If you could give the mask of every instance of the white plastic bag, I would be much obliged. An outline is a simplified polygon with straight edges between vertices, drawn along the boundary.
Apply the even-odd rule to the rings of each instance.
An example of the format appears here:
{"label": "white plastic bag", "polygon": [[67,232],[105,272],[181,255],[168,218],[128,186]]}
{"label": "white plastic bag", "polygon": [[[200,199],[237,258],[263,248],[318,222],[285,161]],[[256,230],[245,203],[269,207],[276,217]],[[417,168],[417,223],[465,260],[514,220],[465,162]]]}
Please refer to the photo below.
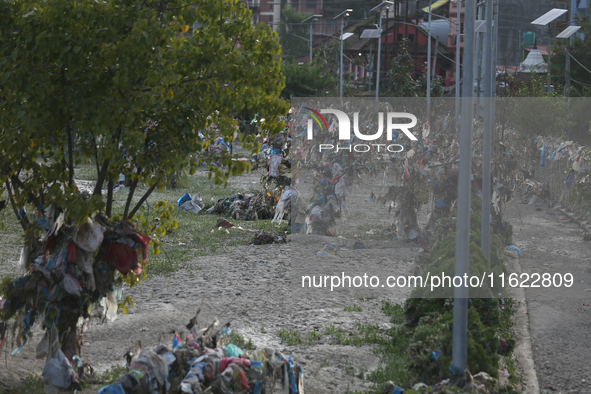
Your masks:
{"label": "white plastic bag", "polygon": [[70,294],[77,296],[80,296],[82,289],[81,285],[80,284],[71,274],[67,273],[64,277],[61,284],[65,291]]}
{"label": "white plastic bag", "polygon": [[275,177],[279,176],[279,167],[281,163],[282,159],[282,155],[276,154],[272,154],[271,156],[270,154],[269,165],[269,176],[275,176]]}
{"label": "white plastic bag", "polygon": [[24,246],[21,250],[20,258],[17,266],[17,270],[20,272],[25,272],[27,269],[27,265],[29,253],[29,248]]}
{"label": "white plastic bag", "polygon": [[97,250],[103,240],[104,234],[103,236],[104,228],[100,224],[92,222],[89,218],[88,222],[77,228],[74,234],[73,240],[76,245],[82,249],[89,252],[93,252]]}
{"label": "white plastic bag", "polygon": [[179,209],[197,214],[198,213],[201,211],[201,207],[197,204],[194,202],[190,200],[183,203],[179,208]]}

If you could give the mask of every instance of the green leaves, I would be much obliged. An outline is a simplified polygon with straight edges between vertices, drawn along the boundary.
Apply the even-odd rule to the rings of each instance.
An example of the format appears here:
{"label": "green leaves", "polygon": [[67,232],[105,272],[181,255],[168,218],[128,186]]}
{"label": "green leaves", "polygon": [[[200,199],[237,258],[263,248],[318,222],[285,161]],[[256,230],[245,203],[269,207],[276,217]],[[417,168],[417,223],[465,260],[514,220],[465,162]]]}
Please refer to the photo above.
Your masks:
{"label": "green leaves", "polygon": [[[0,132],[0,182],[4,184],[16,175],[23,185],[12,184],[15,202],[19,208],[26,206],[33,196],[47,206],[51,204],[66,210],[73,221],[81,222],[92,213],[110,206],[101,189],[87,196],[68,186],[70,165],[90,160],[97,163],[103,189],[122,174],[128,180],[149,186],[148,192],[165,185],[166,174],[177,173],[187,167],[193,174],[200,160],[212,161],[214,154],[203,150],[219,137],[256,153],[258,146],[237,131],[236,114],[258,114],[266,119],[263,134],[272,135],[285,128],[279,117],[287,113],[287,104],[279,98],[285,82],[280,70],[280,48],[277,37],[268,27],[252,25],[250,13],[239,0],[218,0],[146,2],[142,1],[111,2],[51,0],[16,0],[0,3],[0,40],[0,97],[2,125]],[[250,168],[247,163],[236,160],[226,151],[216,156],[224,168],[211,169],[217,184],[224,184],[229,176],[238,175]],[[74,152],[70,155],[66,130],[72,130]],[[162,234],[172,228],[160,225]],[[196,21],[199,29],[190,30]]]}

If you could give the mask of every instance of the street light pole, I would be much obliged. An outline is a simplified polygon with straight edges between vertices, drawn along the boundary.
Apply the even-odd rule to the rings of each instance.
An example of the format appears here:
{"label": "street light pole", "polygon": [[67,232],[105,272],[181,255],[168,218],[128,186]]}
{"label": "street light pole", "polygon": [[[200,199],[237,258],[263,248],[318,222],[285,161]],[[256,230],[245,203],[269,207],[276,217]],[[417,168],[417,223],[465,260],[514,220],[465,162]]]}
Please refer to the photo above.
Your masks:
{"label": "street light pole", "polygon": [[456,78],[455,87],[455,112],[456,134],[459,130],[459,115],[460,99],[459,101],[460,93],[460,45],[461,15],[460,0],[456,0],[457,1],[456,24],[456,73],[455,80]]}
{"label": "street light pole", "polygon": [[302,23],[306,23],[304,22],[310,21],[309,28],[309,58],[310,58],[309,62],[312,63],[313,51],[313,22],[317,20],[317,18],[319,18],[323,16],[321,15],[313,15],[303,20]]}
{"label": "street light pole", "polygon": [[431,14],[432,6],[432,2],[433,1],[429,0],[429,12],[428,21],[429,25],[428,38],[428,43],[427,76],[427,122],[430,130],[430,122],[429,124],[430,116],[430,106],[431,84],[431,36],[432,24],[431,26],[432,19]]}
{"label": "street light pole", "polygon": [[[469,251],[470,213],[471,170],[472,136],[473,105],[474,55],[475,1],[466,1],[465,8],[464,73],[462,108],[460,151],[460,159],[458,181],[457,221],[456,230],[455,265],[455,275],[463,277],[468,271]],[[469,288],[465,286],[454,288],[453,342],[452,347],[452,365],[457,369],[464,371],[467,365],[467,328]]]}
{"label": "street light pole", "polygon": [[376,100],[377,102],[379,97],[380,77],[381,55],[382,21],[382,9],[388,9],[389,6],[394,4],[390,1],[384,1],[378,5],[370,10],[370,12],[379,12],[379,31],[380,36],[378,40],[378,51],[377,64],[376,87]]}
{"label": "street light pole", "polygon": [[341,18],[341,29],[340,50],[340,97],[342,100],[343,94],[343,41],[344,43],[343,36],[344,22],[344,18]]}
{"label": "street light pole", "polygon": [[492,56],[493,52],[492,48],[493,28],[493,0],[487,0],[485,13],[486,23],[485,42],[483,50],[484,56],[484,61],[482,67],[485,73],[484,116],[483,149],[483,168],[482,191],[482,212],[481,235],[481,247],[487,259],[490,259],[490,215],[491,193],[491,156],[493,136],[492,129],[492,99],[493,73],[492,65],[495,64],[495,60]]}
{"label": "street light pole", "polygon": [[336,19],[341,18],[341,25],[340,48],[340,97],[342,100],[343,94],[343,42],[344,18],[349,16],[349,13],[352,12],[352,9],[347,9],[336,16],[332,19]]}

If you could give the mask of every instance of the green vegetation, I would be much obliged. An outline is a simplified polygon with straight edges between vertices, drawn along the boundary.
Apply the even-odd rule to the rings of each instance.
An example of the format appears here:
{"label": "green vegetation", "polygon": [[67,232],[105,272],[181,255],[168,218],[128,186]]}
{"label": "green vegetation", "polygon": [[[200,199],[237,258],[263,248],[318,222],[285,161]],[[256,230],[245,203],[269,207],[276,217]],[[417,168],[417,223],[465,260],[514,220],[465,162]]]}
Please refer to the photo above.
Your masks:
{"label": "green vegetation", "polygon": [[348,306],[344,307],[344,311],[349,312],[361,312],[363,311],[361,307],[356,305],[351,305],[353,306]]}
{"label": "green vegetation", "polygon": [[243,350],[254,350],[257,348],[256,347],[253,343],[251,338],[248,339],[248,341],[240,334],[235,331],[233,331],[225,338],[228,342],[237,346]]}

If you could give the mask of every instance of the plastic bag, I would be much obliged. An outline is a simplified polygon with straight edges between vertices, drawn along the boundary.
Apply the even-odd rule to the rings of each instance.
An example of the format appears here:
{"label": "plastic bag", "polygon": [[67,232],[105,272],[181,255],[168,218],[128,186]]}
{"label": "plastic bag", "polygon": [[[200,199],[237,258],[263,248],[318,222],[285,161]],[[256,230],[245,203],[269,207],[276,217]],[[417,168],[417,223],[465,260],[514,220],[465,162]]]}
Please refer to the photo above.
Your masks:
{"label": "plastic bag", "polygon": [[192,198],[189,193],[185,193],[183,196],[178,199],[177,204],[180,208],[185,202],[190,201],[191,201]]}
{"label": "plastic bag", "polygon": [[60,247],[59,246],[49,260],[45,264],[45,268],[49,270],[55,272],[53,273],[65,272],[67,255],[68,253],[69,247],[67,243],[63,243]]}
{"label": "plastic bag", "polygon": [[141,364],[145,365],[148,369],[151,379],[154,378],[158,381],[160,388],[165,384],[168,373],[168,368],[165,361],[157,354],[153,350],[149,349],[143,349],[140,353],[137,359],[131,366],[133,370],[138,363],[141,368]]}
{"label": "plastic bag", "polygon": [[94,252],[99,247],[103,240],[104,234],[103,235],[104,229],[100,224],[92,222],[90,219],[85,224],[81,226],[75,231],[73,239],[74,243],[79,247],[84,250],[90,252]]}
{"label": "plastic bag", "polygon": [[186,201],[180,205],[179,209],[197,214],[201,211],[201,207],[199,205],[192,201]]}
{"label": "plastic bag", "polygon": [[68,360],[59,348],[55,357],[50,359],[45,365],[42,374],[43,380],[48,382],[59,388],[68,388],[72,382],[73,370]]}
{"label": "plastic bag", "polygon": [[24,246],[21,250],[20,258],[17,267],[18,272],[23,272],[27,270],[29,252],[29,248]]}
{"label": "plastic bag", "polygon": [[117,317],[117,312],[118,308],[117,305],[115,292],[109,292],[106,297],[103,297],[98,303],[104,308],[104,312],[107,319],[111,322],[115,321]]}
{"label": "plastic bag", "polygon": [[125,392],[123,388],[120,384],[114,384],[106,386],[105,386],[98,390],[96,394],[125,394]]}
{"label": "plastic bag", "polygon": [[54,323],[51,328],[47,329],[42,339],[38,344],[36,348],[36,358],[39,359],[48,357],[49,354],[53,355],[59,349],[60,345],[58,332],[57,328]]}
{"label": "plastic bag", "polygon": [[82,288],[80,284],[71,274],[67,273],[64,277],[61,284],[65,291],[72,295],[79,296],[82,290]]}
{"label": "plastic bag", "polygon": [[279,167],[281,163],[282,159],[282,155],[274,154],[273,153],[270,157],[269,162],[269,176],[275,176],[275,177],[279,176]]}

